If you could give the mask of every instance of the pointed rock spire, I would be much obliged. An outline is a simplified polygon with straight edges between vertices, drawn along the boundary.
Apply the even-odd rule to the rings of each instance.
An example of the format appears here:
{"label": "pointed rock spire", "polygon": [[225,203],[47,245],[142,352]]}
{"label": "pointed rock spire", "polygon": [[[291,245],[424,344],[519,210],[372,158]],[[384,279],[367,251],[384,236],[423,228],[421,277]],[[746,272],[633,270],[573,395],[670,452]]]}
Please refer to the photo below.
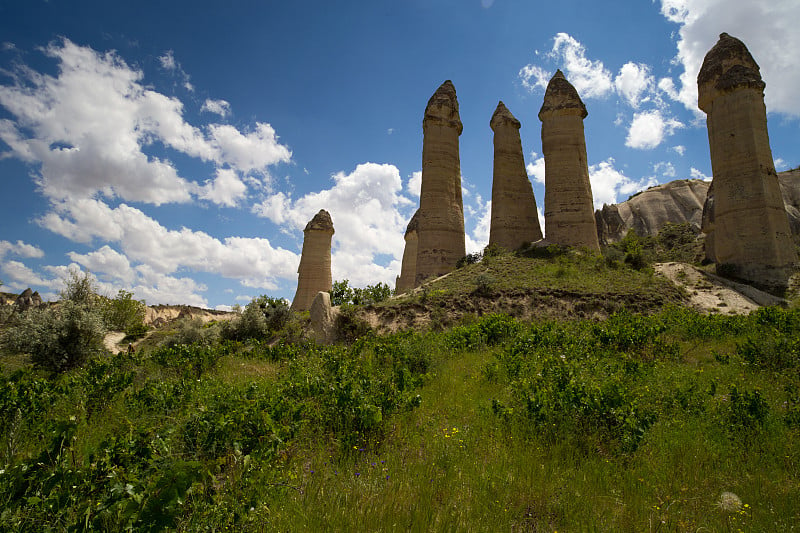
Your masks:
{"label": "pointed rock spire", "polygon": [[551,79],[547,86],[542,107],[539,112],[539,118],[542,119],[542,115],[558,111],[571,110],[585,119],[588,114],[586,108],[573,85],[566,79],[561,71],[558,69]]}
{"label": "pointed rock spire", "polygon": [[329,292],[332,288],[331,259],[331,242],[334,231],[331,215],[326,210],[321,210],[309,221],[304,230],[304,239],[300,263],[298,269],[298,284],[296,293],[291,305],[291,309],[297,311],[309,310],[318,292]]}

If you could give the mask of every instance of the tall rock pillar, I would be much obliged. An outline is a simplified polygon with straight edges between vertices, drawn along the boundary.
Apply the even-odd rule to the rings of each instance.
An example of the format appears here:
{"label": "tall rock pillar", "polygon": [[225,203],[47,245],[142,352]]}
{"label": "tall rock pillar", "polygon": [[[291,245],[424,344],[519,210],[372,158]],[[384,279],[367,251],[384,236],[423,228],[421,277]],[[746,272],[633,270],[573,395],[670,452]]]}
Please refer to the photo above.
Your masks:
{"label": "tall rock pillar", "polygon": [[459,152],[459,137],[462,131],[455,89],[451,81],[447,80],[442,84],[428,101],[423,120],[422,182],[418,215],[418,247],[414,287],[429,277],[442,275],[453,270],[456,264],[465,254],[465,239]]}
{"label": "tall rock pillar", "polygon": [[764,94],[765,84],[762,80],[758,66],[744,44],[723,32],[717,43],[706,55],[698,77],[698,105],[706,114],[713,178],[712,185],[714,193],[712,221],[713,233],[713,249],[710,256],[714,258],[719,272],[768,288],[785,289],[793,265],[797,260],[769,142]]}
{"label": "tall rock pillar", "polygon": [[521,124],[500,100],[490,122],[490,126],[494,133],[494,154],[490,235],[489,244],[499,246],[508,250],[515,250],[524,243],[542,240],[542,235],[532,186],[526,172],[519,130]]}
{"label": "tall rock pillar", "polygon": [[400,294],[414,288],[416,275],[416,265],[418,249],[418,215],[416,211],[408,225],[405,234],[405,244],[404,253],[402,258],[401,275],[397,278],[396,289],[396,293]]}
{"label": "tall rock pillar", "polygon": [[545,232],[547,241],[557,244],[600,250],[594,215],[592,191],[589,179],[583,120],[588,113],[576,90],[565,78],[559,69],[548,83],[543,104],[538,115],[542,123],[542,148],[545,161]]}
{"label": "tall rock pillar", "polygon": [[332,288],[331,259],[331,244],[334,228],[330,214],[324,210],[320,210],[304,228],[304,239],[300,263],[298,270],[298,284],[296,293],[291,305],[291,309],[297,311],[305,311],[310,309],[316,295],[320,292],[330,292]]}

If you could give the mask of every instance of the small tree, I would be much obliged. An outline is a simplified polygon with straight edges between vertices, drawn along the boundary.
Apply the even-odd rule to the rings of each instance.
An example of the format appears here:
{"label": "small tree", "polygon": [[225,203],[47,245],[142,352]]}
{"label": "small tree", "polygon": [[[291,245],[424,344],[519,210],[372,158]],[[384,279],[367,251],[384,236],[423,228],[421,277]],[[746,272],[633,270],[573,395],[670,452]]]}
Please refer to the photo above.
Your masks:
{"label": "small tree", "polygon": [[253,299],[245,308],[239,317],[223,324],[222,337],[234,340],[245,340],[253,338],[264,338],[281,330],[286,324],[291,316],[291,312],[286,301],[280,298],[273,298],[265,295],[261,295]]}
{"label": "small tree", "polygon": [[367,305],[377,303],[387,299],[395,293],[386,283],[379,283],[362,288],[353,288],[349,287],[349,280],[334,281],[331,292],[331,305],[338,306],[345,304],[362,305]]}
{"label": "small tree", "polygon": [[98,297],[90,274],[71,270],[65,280],[65,289],[61,292],[62,299],[58,305],[44,308],[33,308],[13,318],[10,327],[3,331],[0,343],[7,349],[30,354],[33,364],[57,373],[82,365],[91,356],[102,352],[105,330],[100,312],[97,308]]}
{"label": "small tree", "polygon": [[146,330],[144,323],[146,311],[146,305],[144,301],[138,301],[133,299],[133,293],[125,290],[120,290],[114,299],[105,299],[102,306],[102,313],[105,324],[110,329],[119,331],[123,331],[128,335],[134,336],[143,334]]}

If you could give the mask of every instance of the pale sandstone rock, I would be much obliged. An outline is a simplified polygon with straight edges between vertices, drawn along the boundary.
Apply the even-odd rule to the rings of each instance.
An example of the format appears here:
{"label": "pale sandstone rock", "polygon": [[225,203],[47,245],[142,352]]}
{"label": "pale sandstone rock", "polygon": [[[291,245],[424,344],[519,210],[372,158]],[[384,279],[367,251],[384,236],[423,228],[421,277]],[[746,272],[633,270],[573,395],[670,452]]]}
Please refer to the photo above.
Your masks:
{"label": "pale sandstone rock", "polygon": [[689,223],[696,232],[701,232],[703,209],[710,183],[700,180],[676,180],[668,183],[652,187],[637,194],[628,200],[615,205],[604,205],[602,209],[595,212],[599,241],[604,244],[619,242],[632,229],[640,236],[655,236],[666,223]]}
{"label": "pale sandstone rock", "polygon": [[548,242],[600,251],[594,215],[592,193],[589,178],[583,122],[588,113],[576,90],[558,70],[550,81],[546,90],[543,104],[538,115],[542,123],[542,148],[545,161],[545,233]]}
{"label": "pale sandstone rock", "polygon": [[416,265],[418,249],[418,219],[417,212],[415,212],[408,224],[405,234],[405,244],[404,253],[402,258],[401,273],[396,282],[396,293],[401,294],[414,288],[416,276]]}
{"label": "pale sandstone rock", "polygon": [[295,311],[302,311],[309,310],[314,299],[319,292],[329,292],[332,288],[331,259],[331,241],[335,230],[329,213],[324,210],[320,210],[307,225],[304,230],[304,239],[300,263],[298,270],[298,284],[296,293],[290,308]]}
{"label": "pale sandstone rock", "polygon": [[428,102],[423,119],[423,135],[422,177],[418,223],[418,248],[414,286],[418,285],[427,278],[444,274],[453,270],[456,264],[465,254],[465,240],[459,153],[459,139],[462,129],[455,89],[451,81],[447,80],[437,90]]}
{"label": "pale sandstone rock", "polygon": [[794,169],[794,170],[782,172],[778,174],[778,179],[780,184],[784,206],[788,216],[790,229],[793,235],[800,235],[800,169]]}
{"label": "pale sandstone rock", "polygon": [[494,133],[494,154],[490,235],[489,244],[515,251],[523,243],[539,241],[542,237],[533,190],[526,172],[519,131],[521,124],[500,100],[490,122],[490,126]]}
{"label": "pale sandstone rock", "polygon": [[759,68],[742,41],[723,33],[717,43],[706,55],[698,77],[698,106],[706,113],[712,165],[714,197],[713,216],[708,221],[713,256],[719,270],[724,269],[727,275],[767,287],[780,289],[786,286],[793,264],[797,261],[769,143],[763,93],[765,85],[761,78]]}
{"label": "pale sandstone rock", "polygon": [[336,341],[336,328],[337,308],[332,308],[329,292],[318,292],[312,303],[310,310],[310,322],[311,336],[314,341],[320,344],[331,344]]}
{"label": "pale sandstone rock", "polygon": [[18,296],[14,304],[16,309],[19,311],[23,311],[43,305],[41,297],[37,291],[32,291],[32,288],[28,288]]}

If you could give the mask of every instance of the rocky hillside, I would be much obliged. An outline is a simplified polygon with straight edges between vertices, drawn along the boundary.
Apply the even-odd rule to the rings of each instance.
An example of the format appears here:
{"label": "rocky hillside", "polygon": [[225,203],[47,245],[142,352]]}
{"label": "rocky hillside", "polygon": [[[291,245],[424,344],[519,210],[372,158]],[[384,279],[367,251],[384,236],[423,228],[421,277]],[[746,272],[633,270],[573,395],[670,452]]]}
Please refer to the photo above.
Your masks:
{"label": "rocky hillside", "polygon": [[[595,212],[599,240],[603,244],[618,242],[631,228],[641,236],[655,235],[665,223],[688,223],[699,233],[702,227],[703,212],[711,182],[699,180],[677,180],[665,184],[652,187],[633,196],[624,202],[612,205],[605,205]],[[796,236],[800,235],[800,168],[778,174],[784,201],[792,232]]]}

